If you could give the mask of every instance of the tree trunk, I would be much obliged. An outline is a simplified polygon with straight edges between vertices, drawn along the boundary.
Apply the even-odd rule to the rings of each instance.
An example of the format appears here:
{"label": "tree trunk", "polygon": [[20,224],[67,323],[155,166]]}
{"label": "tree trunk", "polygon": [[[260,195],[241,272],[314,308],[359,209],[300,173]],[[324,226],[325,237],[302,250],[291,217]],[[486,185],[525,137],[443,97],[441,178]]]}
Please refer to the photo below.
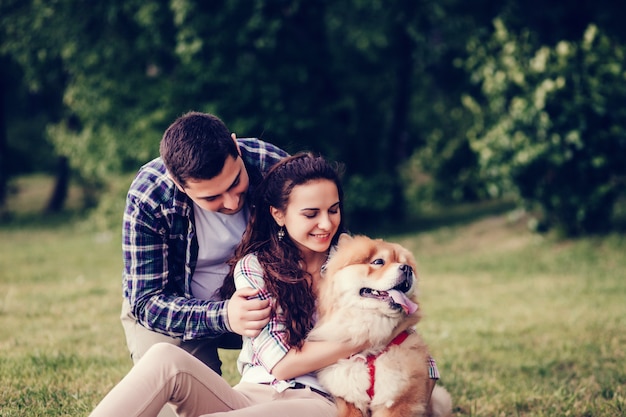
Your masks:
{"label": "tree trunk", "polygon": [[8,149],[7,142],[7,124],[5,106],[5,95],[6,90],[5,81],[5,74],[0,74],[0,91],[3,91],[0,95],[0,213],[6,204],[8,180],[7,159],[7,153]]}
{"label": "tree trunk", "polygon": [[393,48],[395,52],[396,60],[395,76],[396,82],[392,117],[387,136],[386,171],[392,173],[392,203],[389,209],[394,218],[401,219],[405,216],[405,201],[401,181],[398,174],[399,166],[409,157],[408,152],[409,133],[407,123],[412,87],[412,78],[415,65],[414,57],[415,49],[414,43],[408,32],[408,27],[414,19],[417,6],[415,0],[407,0],[402,8],[396,11],[396,29],[393,35]]}
{"label": "tree trunk", "polygon": [[58,213],[63,209],[69,190],[69,181],[70,175],[69,162],[67,156],[59,156],[57,166],[55,185],[53,192],[46,207],[45,213]]}

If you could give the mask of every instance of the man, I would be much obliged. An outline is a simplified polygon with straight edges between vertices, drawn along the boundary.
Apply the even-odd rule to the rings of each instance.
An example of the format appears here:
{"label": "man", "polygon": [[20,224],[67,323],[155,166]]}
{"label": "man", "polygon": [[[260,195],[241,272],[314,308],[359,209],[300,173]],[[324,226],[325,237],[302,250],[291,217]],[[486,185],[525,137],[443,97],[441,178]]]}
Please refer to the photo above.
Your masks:
{"label": "man", "polygon": [[240,348],[241,335],[256,336],[269,320],[269,305],[267,300],[249,300],[256,292],[249,290],[237,291],[230,300],[222,300],[217,293],[229,269],[227,262],[241,238],[248,221],[247,197],[272,165],[287,155],[283,150],[257,139],[237,139],[217,116],[191,111],[177,119],[165,132],[160,145],[160,156],[141,168],[129,189],[123,223],[123,243],[124,265],[123,282],[124,298],[121,318],[132,359],[136,363],[151,345],[158,342],[173,343],[192,353],[217,372],[222,373],[217,347]]}

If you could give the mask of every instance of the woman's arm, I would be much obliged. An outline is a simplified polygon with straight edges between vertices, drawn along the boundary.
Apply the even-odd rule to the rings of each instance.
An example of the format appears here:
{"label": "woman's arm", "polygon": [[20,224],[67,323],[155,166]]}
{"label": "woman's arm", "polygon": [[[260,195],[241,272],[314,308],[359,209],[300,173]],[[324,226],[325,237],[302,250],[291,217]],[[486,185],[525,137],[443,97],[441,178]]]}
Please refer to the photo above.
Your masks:
{"label": "woman's arm", "polygon": [[301,350],[291,348],[285,356],[272,368],[271,372],[274,377],[279,380],[286,380],[312,372],[333,364],[339,360],[348,357],[365,349],[366,345],[358,346],[348,343],[324,341],[306,341],[303,345]]}
{"label": "woman's arm", "polygon": [[[286,338],[286,327],[279,310],[273,314],[269,322],[256,337],[250,339],[251,346],[254,351],[256,360],[261,364],[278,380],[286,380],[303,375],[321,369],[353,354],[364,350],[367,346],[355,346],[349,343],[322,341],[305,341],[300,351],[287,345]],[[263,278],[263,271],[255,255],[249,254],[238,261],[234,270],[235,285],[237,289],[249,287],[260,290],[256,297],[266,299],[271,297],[266,291]]]}

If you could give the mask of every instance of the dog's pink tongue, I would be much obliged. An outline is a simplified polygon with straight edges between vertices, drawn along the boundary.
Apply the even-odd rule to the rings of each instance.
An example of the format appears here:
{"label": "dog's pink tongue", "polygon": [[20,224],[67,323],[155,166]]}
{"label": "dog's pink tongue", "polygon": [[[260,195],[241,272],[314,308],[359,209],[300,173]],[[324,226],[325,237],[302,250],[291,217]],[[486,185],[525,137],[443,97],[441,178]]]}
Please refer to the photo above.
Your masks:
{"label": "dog's pink tongue", "polygon": [[401,305],[406,314],[411,314],[418,310],[418,305],[410,300],[403,292],[396,290],[391,290],[387,292],[391,297],[395,303]]}

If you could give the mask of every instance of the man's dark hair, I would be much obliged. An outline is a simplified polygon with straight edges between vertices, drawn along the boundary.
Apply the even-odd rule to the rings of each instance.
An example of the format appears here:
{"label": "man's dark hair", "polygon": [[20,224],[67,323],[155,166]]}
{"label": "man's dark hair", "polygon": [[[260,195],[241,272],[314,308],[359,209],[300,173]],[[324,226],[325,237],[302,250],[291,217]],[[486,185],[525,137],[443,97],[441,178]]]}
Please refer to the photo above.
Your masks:
{"label": "man's dark hair", "polygon": [[169,173],[178,184],[184,187],[188,179],[196,179],[203,180],[212,179],[220,173],[228,156],[237,157],[238,151],[229,131],[224,123],[217,117],[211,114],[196,112],[188,112],[174,121],[165,132],[160,144],[160,154]]}

